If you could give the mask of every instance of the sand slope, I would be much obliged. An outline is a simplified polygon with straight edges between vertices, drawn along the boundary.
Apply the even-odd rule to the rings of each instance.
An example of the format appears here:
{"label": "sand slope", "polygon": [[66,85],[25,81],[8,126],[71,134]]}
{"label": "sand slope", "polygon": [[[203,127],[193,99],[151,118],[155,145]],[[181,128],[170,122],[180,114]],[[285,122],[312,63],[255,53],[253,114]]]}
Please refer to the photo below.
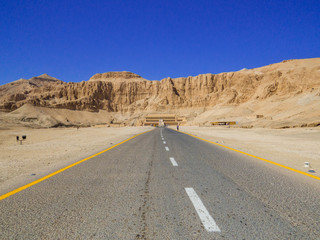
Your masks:
{"label": "sand slope", "polygon": [[16,124],[18,126],[33,127],[56,127],[63,126],[67,127],[76,126],[88,126],[97,124],[101,124],[108,125],[112,120],[112,115],[108,112],[103,110],[98,112],[79,111],[75,111],[66,109],[58,109],[42,107],[37,107],[27,104],[16,110],[9,113],[2,113],[3,128],[11,124],[12,128]]}

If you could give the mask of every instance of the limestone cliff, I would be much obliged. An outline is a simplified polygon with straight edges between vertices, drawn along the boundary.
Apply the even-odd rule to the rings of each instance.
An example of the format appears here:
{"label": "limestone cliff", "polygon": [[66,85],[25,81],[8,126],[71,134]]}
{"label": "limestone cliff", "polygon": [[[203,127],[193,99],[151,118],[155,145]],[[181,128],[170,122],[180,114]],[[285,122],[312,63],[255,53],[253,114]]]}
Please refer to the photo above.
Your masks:
{"label": "limestone cliff", "polygon": [[[194,77],[178,78],[166,78],[159,81],[149,81],[136,74],[128,72],[111,72],[93,75],[89,81],[77,82],[64,82],[46,75],[42,75],[28,80],[24,79],[0,86],[0,109],[4,111],[12,111],[27,103],[35,106],[93,111],[106,110],[110,112],[132,113],[143,112],[167,112],[187,110],[192,115],[193,109],[201,109],[205,111],[216,106],[239,106],[248,103],[257,103],[272,99],[284,100],[300,94],[312,92],[315,96],[320,95],[320,58],[315,59],[291,60],[254,69],[217,74],[202,74]],[[255,112],[254,108],[251,112]]]}
{"label": "limestone cliff", "polygon": [[132,81],[133,80],[143,81],[144,79],[140,76],[134,73],[124,71],[122,72],[114,72],[98,73],[92,76],[89,80],[90,81],[114,81],[112,80],[119,81],[123,81],[127,80],[127,79]]}

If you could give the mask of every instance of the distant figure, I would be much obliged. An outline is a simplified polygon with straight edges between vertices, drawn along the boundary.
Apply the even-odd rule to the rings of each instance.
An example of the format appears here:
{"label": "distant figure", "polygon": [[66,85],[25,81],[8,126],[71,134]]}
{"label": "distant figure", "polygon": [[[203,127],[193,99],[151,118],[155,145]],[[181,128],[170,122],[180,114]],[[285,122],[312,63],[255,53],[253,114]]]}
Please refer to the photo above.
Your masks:
{"label": "distant figure", "polygon": [[177,131],[179,131],[179,125],[177,125]]}

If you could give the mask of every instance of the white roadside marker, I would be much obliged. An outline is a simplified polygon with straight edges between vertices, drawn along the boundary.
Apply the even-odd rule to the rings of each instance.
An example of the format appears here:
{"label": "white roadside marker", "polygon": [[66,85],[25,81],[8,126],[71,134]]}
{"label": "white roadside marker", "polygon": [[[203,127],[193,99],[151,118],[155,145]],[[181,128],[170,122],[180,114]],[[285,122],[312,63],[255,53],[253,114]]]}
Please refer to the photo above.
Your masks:
{"label": "white roadside marker", "polygon": [[167,146],[165,147],[166,151],[169,151],[169,148]]}
{"label": "white roadside marker", "polygon": [[178,166],[178,165],[174,158],[172,157],[170,157],[170,160],[173,166]]}
{"label": "white roadside marker", "polygon": [[163,140],[163,144],[166,144],[165,140],[164,142]]}
{"label": "white roadside marker", "polygon": [[221,231],[214,220],[209,213],[203,204],[201,200],[196,193],[193,188],[185,188],[186,192],[187,193],[197,212],[199,216],[202,223],[208,232],[221,232]]}

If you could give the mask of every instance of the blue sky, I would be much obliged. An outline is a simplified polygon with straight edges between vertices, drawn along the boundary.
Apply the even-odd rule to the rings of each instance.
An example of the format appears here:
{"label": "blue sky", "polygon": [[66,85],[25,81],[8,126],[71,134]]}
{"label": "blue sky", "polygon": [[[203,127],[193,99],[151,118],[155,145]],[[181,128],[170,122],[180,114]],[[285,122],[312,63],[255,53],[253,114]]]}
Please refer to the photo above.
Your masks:
{"label": "blue sky", "polygon": [[257,67],[288,59],[320,57],[320,0],[285,1],[281,0],[260,1],[212,0],[177,0],[132,0],[128,1],[110,0],[1,0],[0,5],[0,85],[22,78],[28,78],[45,73],[67,82],[75,82],[87,80],[95,73],[114,71],[132,71],[149,80],[159,80],[166,77],[182,77],[193,76],[203,73],[217,73]]}

